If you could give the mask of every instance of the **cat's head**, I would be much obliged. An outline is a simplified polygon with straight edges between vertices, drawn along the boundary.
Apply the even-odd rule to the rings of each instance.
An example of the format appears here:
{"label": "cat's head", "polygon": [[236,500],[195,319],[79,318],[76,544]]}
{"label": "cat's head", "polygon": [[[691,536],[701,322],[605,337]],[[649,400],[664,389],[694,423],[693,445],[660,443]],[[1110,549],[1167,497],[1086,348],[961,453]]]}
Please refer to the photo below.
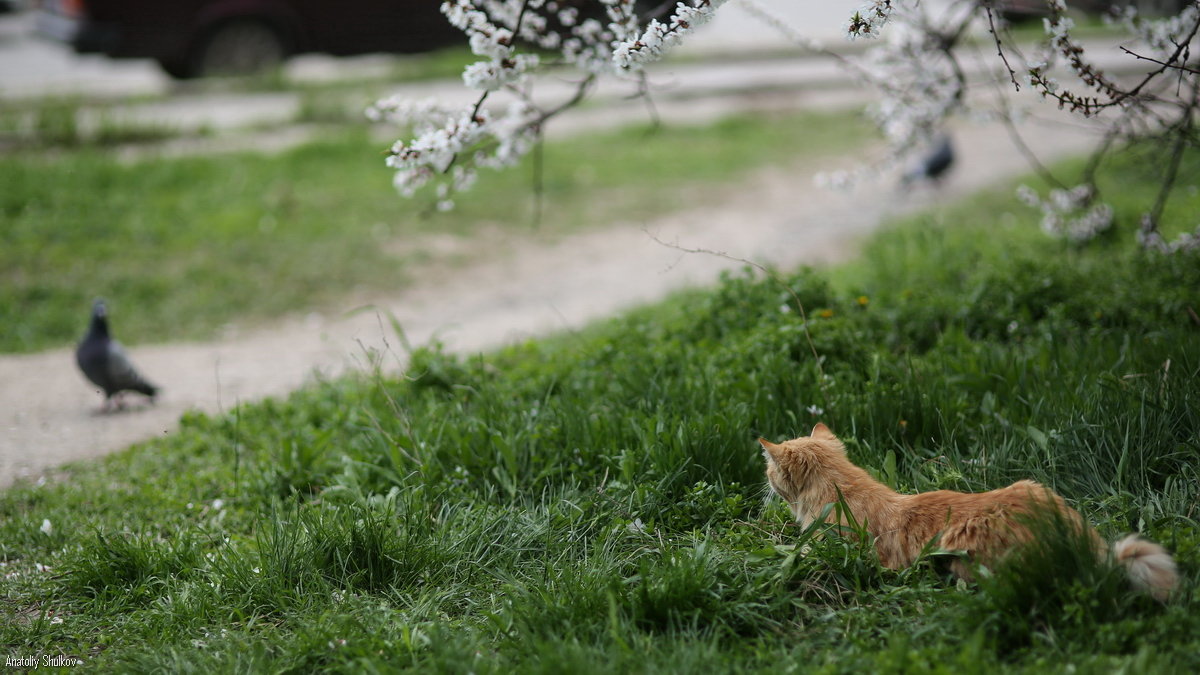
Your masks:
{"label": "cat's head", "polygon": [[826,425],[818,422],[808,436],[776,444],[761,438],[759,440],[766,463],[766,475],[771,489],[791,505],[800,500],[814,477],[832,464],[835,458],[845,461],[845,447]]}

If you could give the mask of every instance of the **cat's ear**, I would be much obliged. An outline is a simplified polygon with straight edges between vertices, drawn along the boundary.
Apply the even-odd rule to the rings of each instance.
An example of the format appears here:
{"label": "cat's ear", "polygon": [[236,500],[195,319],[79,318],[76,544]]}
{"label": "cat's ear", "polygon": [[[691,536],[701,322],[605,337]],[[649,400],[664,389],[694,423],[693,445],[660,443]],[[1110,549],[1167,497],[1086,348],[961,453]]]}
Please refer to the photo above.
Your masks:
{"label": "cat's ear", "polygon": [[835,441],[839,439],[835,436],[832,432],[825,424],[818,422],[813,428],[809,436],[815,439]]}
{"label": "cat's ear", "polygon": [[783,452],[783,448],[760,437],[758,440],[764,451],[764,457],[773,462],[778,464]]}

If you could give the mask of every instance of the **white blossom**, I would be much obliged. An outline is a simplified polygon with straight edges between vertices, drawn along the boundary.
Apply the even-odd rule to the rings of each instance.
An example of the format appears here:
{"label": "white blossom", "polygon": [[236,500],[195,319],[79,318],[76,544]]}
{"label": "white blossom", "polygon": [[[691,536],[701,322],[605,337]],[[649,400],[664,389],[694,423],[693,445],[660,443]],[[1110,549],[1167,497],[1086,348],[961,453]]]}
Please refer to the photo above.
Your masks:
{"label": "white blossom", "polygon": [[613,62],[621,69],[638,69],[651,62],[659,60],[673,47],[681,43],[684,38],[698,27],[710,21],[716,10],[729,0],[695,0],[696,4],[692,6],[680,1],[676,6],[674,13],[665,24],[653,18],[639,37],[622,40],[613,47]]}
{"label": "white blossom", "polygon": [[1113,223],[1113,208],[1104,202],[1096,202],[1094,189],[1089,185],[1083,184],[1070,189],[1051,189],[1047,199],[1042,199],[1036,191],[1025,185],[1020,186],[1017,191],[1018,198],[1028,205],[1042,211],[1042,229],[1049,234],[1066,238],[1075,242],[1085,242],[1094,238],[1111,227]]}
{"label": "white blossom", "polygon": [[[520,161],[540,138],[542,122],[550,113],[533,105],[528,78],[543,66],[538,54],[522,50],[526,44],[561,52],[564,61],[591,74],[617,73],[612,60],[612,45],[639,33],[634,0],[602,0],[608,24],[591,17],[581,20],[578,11],[537,0],[446,0],[440,8],[450,22],[466,34],[473,53],[484,58],[466,67],[463,73],[464,85],[481,93],[477,103],[463,108],[448,108],[435,101],[392,98],[381,100],[366,111],[371,121],[392,123],[411,129],[412,137],[394,142],[384,163],[396,171],[393,182],[402,195],[411,196],[429,183],[439,185],[435,207],[444,211],[453,207],[453,194],[469,188],[475,181],[478,168],[506,168]],[[516,95],[503,112],[489,104],[489,95],[498,92]],[[559,24],[553,29],[547,17],[555,16]]]}
{"label": "white blossom", "polygon": [[[481,169],[515,166],[540,141],[546,121],[583,99],[596,78],[613,76],[633,81],[645,91],[645,65],[662,58],[712,17],[728,0],[685,0],[677,3],[666,18],[642,23],[634,0],[601,0],[582,10],[546,0],[444,0],[440,11],[465,35],[477,61],[464,68],[463,83],[479,95],[473,104],[449,106],[436,102],[385,98],[366,111],[372,121],[400,124],[408,135],[392,144],[385,164],[395,171],[394,186],[407,197],[432,184],[437,209],[452,208],[456,193],[470,188]],[[935,4],[916,0],[865,0],[847,23],[848,38],[878,38],[858,56],[832,53],[789,26],[753,0],[743,0],[746,10],[808,50],[836,59],[852,78],[872,86],[881,96],[868,112],[887,140],[888,156],[871,164],[821,175],[821,182],[842,187],[875,177],[925,149],[952,116],[1014,120],[1011,110],[990,113],[967,103],[968,79],[956,56],[974,20],[987,16],[989,30],[1003,30],[989,3],[970,1]],[[996,71],[1020,90],[1025,87],[1087,117],[1107,107],[1123,114],[1149,110],[1149,103],[1174,102],[1161,90],[1148,87],[1127,96],[1085,56],[1083,46],[1071,36],[1075,26],[1063,0],[1049,0],[1041,47],[1005,51],[998,32],[996,46],[1006,70]],[[1146,53],[1172,77],[1195,79],[1189,47],[1200,23],[1200,4],[1192,2],[1172,17],[1145,19],[1131,7],[1117,11],[1113,22],[1133,34],[1139,42],[1126,44]],[[1045,198],[1024,189],[1025,200],[1042,211],[1042,226],[1048,233],[1083,242],[1112,227],[1113,212],[1090,188],[1082,187],[1050,191]],[[538,79],[552,67],[565,64],[584,72],[576,96],[560,104],[543,104],[533,91]],[[1196,247],[1200,232],[1166,243],[1152,218],[1146,221],[1138,238],[1149,248],[1167,251]],[[1136,129],[1126,118],[1113,123]]]}
{"label": "white blossom", "polygon": [[867,38],[874,38],[880,35],[882,28],[890,20],[894,8],[892,0],[871,0],[863,5],[849,20],[845,28],[848,39]]}
{"label": "white blossom", "polygon": [[1143,17],[1138,14],[1136,5],[1130,4],[1118,10],[1110,17],[1110,22],[1118,25],[1134,35],[1158,58],[1163,58],[1171,54],[1183,44],[1191,29],[1200,19],[1200,5],[1191,2],[1177,14],[1160,18]]}
{"label": "white blossom", "polygon": [[1170,242],[1166,241],[1158,231],[1156,225],[1150,215],[1146,214],[1142,218],[1137,235],[1137,241],[1143,248],[1165,254],[1172,254],[1187,251],[1195,251],[1200,250],[1200,224],[1196,227],[1194,231],[1181,233],[1175,240]]}

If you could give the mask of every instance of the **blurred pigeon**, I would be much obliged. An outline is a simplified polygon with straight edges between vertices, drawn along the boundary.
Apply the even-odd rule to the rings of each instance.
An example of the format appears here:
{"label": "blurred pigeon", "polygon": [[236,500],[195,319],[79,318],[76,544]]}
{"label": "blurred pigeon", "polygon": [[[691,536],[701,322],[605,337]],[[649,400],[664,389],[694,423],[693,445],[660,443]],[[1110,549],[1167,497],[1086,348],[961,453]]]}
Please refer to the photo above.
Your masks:
{"label": "blurred pigeon", "polygon": [[902,185],[908,185],[921,180],[937,182],[948,171],[955,161],[955,153],[949,136],[943,134],[932,147],[931,151],[914,164],[904,175],[902,179]]}
{"label": "blurred pigeon", "polygon": [[114,396],[123,391],[135,391],[153,398],[159,390],[139,375],[128,359],[119,343],[110,337],[107,319],[107,309],[103,300],[95,300],[88,332],[79,344],[76,351],[77,364],[87,378],[105,392],[104,409],[108,409]]}

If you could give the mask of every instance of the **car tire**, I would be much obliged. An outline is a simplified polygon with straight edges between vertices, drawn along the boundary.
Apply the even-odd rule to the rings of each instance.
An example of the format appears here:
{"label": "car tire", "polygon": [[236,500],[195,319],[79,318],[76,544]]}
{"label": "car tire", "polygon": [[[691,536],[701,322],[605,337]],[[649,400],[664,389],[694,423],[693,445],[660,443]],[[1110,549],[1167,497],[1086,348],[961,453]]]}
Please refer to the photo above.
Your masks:
{"label": "car tire", "polygon": [[262,21],[238,20],[221,24],[209,33],[196,51],[192,60],[192,73],[196,76],[240,76],[258,74],[278,67],[289,54],[284,37],[277,29]]}
{"label": "car tire", "polygon": [[170,59],[164,58],[160,58],[157,62],[161,69],[170,77],[177,80],[187,80],[196,77],[194,67],[188,59],[174,58]]}

